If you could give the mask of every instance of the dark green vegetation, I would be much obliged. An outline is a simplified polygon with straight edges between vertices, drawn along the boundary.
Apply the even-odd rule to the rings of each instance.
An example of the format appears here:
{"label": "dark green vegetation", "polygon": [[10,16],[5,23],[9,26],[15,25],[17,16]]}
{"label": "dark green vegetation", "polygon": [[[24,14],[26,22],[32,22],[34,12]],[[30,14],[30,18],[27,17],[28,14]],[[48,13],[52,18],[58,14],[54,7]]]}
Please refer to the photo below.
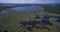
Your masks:
{"label": "dark green vegetation", "polygon": [[60,4],[57,4],[53,5],[49,5],[43,6],[45,11],[46,12],[53,13],[60,14]]}

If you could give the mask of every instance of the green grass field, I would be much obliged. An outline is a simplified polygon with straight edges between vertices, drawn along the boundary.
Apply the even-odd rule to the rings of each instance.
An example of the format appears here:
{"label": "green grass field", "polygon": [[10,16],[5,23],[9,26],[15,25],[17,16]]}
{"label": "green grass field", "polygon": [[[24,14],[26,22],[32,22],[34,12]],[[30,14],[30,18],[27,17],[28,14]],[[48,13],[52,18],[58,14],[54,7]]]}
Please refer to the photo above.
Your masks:
{"label": "green grass field", "polygon": [[[31,13],[26,13],[13,11],[7,15],[2,16],[4,15],[2,15],[0,18],[1,18],[0,23],[1,27],[0,25],[0,29],[4,31],[4,30],[8,30],[8,32],[24,32],[25,29],[27,31],[25,32],[30,32],[28,30],[23,28],[24,27],[21,27],[19,22],[22,21],[35,20],[36,20],[36,19],[34,19],[35,14]],[[43,30],[34,28],[32,32],[60,32],[59,29],[58,30],[56,26],[59,26],[60,29],[60,23],[57,23],[55,18],[50,18],[50,20],[53,24],[53,26],[49,26],[48,24],[48,27],[52,30],[50,31],[49,31],[46,29]],[[41,19],[38,19],[37,20],[38,21],[42,21],[40,20],[43,18],[42,14],[43,16],[44,12],[40,12],[42,13],[39,13],[39,15],[41,18]],[[53,14],[56,15],[58,14]],[[4,17],[4,21],[3,19]]]}

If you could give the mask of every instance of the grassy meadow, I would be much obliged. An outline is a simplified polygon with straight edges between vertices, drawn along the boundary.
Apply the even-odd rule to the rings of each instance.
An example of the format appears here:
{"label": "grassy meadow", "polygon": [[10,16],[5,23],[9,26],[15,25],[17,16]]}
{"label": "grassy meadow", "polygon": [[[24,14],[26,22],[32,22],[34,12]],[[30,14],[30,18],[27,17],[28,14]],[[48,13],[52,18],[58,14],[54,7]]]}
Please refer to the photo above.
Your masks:
{"label": "grassy meadow", "polygon": [[[1,28],[4,32],[4,30],[8,30],[8,32],[24,32],[25,29],[27,31],[25,32],[30,32],[28,30],[23,28],[24,27],[21,27],[19,22],[22,21],[34,20],[41,21],[43,17],[44,13],[45,12],[39,12],[38,15],[42,18],[40,19],[34,19],[35,14],[33,13],[28,13],[20,12],[9,9],[6,9],[8,10],[4,10],[10,12],[6,15],[1,15],[0,18],[0,30]],[[32,32],[60,32],[57,28],[56,26],[59,26],[60,29],[60,23],[56,22],[57,19],[53,18],[48,19],[53,23],[53,26],[49,26],[48,24],[48,27],[52,30],[50,31],[49,31],[46,29],[43,30],[34,28]],[[60,14],[52,14],[52,13],[49,15],[56,16],[60,16]]]}

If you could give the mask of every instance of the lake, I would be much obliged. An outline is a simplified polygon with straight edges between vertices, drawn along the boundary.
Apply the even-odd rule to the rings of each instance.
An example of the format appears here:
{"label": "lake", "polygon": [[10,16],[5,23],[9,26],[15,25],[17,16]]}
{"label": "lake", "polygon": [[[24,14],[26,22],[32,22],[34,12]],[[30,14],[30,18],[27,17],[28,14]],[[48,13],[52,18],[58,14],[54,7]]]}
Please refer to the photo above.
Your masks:
{"label": "lake", "polygon": [[32,6],[28,6],[24,7],[19,7],[11,8],[11,9],[19,11],[27,12],[31,12],[34,11],[38,12],[42,11],[40,7]]}

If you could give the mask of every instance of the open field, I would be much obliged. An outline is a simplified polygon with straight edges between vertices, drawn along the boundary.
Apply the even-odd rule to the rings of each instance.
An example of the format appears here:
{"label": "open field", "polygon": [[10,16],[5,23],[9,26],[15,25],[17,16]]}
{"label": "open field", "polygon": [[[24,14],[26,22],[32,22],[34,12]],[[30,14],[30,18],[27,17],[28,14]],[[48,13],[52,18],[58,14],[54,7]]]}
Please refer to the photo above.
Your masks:
{"label": "open field", "polygon": [[[35,14],[33,13],[29,13],[19,12],[11,10],[5,10],[9,12],[9,14],[5,15],[1,15],[0,18],[0,29],[4,31],[7,30],[10,32],[24,32],[24,28],[20,26],[20,23],[18,22],[23,21],[34,20],[41,21],[42,18],[43,18],[44,12],[42,12],[38,13],[41,18],[41,19],[36,19],[34,18]],[[60,29],[60,23],[59,23],[55,21],[57,19],[53,18],[50,18],[50,20],[53,24],[53,26],[49,26],[48,24],[48,26],[51,30],[52,31],[45,30],[47,29],[42,30],[40,29],[36,29],[34,28],[32,32],[60,32],[57,28],[56,26],[59,26]],[[29,31],[25,29],[27,31],[25,32],[29,32]],[[54,14],[52,15],[56,15],[58,14]]]}

